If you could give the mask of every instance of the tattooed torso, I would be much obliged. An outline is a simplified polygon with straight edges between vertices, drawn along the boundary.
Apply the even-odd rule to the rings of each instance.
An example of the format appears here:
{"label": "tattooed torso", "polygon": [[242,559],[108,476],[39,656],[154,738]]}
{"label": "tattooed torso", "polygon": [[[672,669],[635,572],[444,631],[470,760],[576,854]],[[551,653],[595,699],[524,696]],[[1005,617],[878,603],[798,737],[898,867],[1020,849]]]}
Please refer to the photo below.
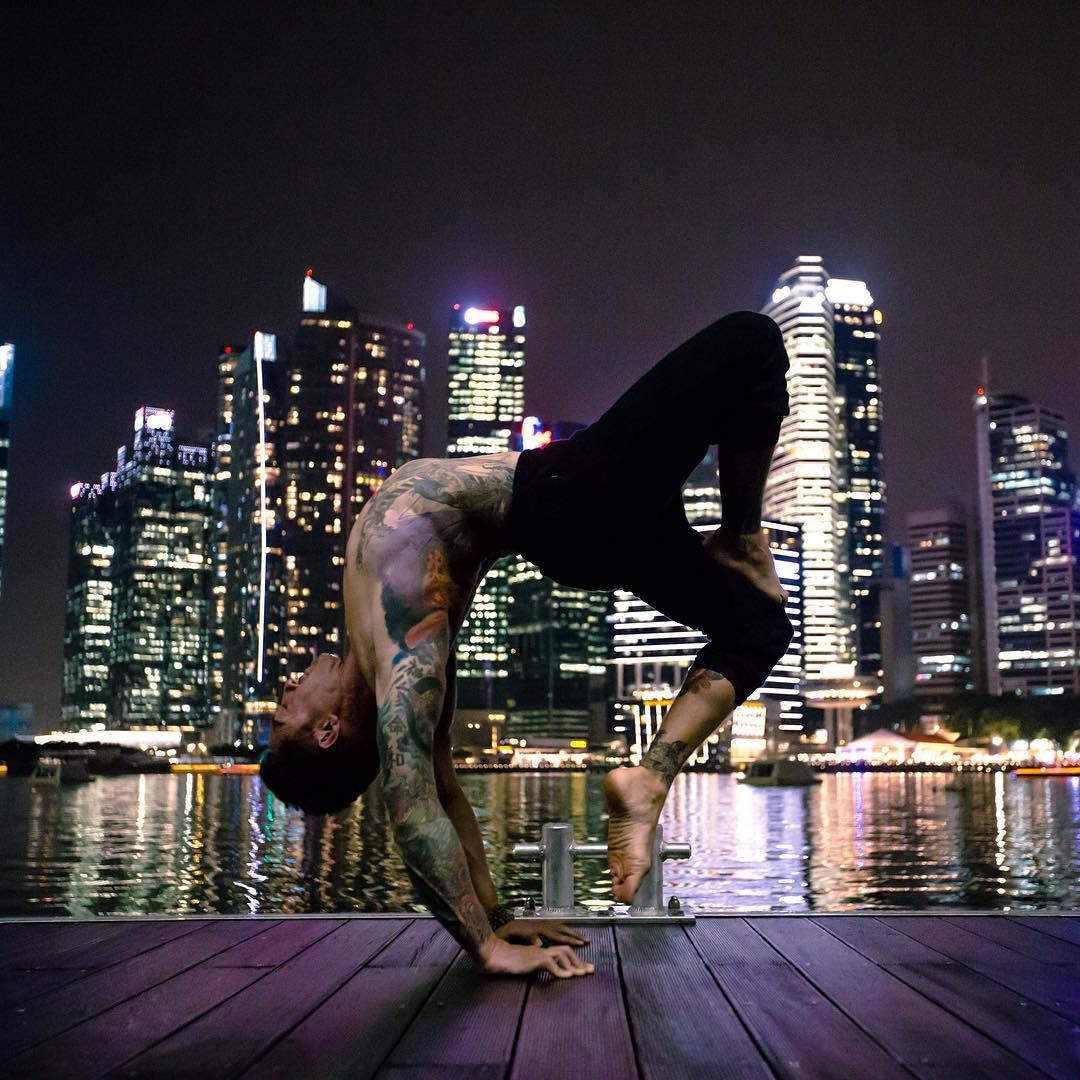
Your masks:
{"label": "tattooed torso", "polygon": [[346,550],[345,604],[350,643],[365,679],[374,690],[378,706],[377,733],[384,795],[394,834],[410,877],[424,901],[464,947],[475,955],[492,931],[476,895],[460,839],[438,800],[432,756],[433,740],[447,701],[447,668],[453,644],[479,580],[496,557],[508,550],[507,520],[517,453],[448,460],[422,459],[403,466],[379,490],[356,521]]}

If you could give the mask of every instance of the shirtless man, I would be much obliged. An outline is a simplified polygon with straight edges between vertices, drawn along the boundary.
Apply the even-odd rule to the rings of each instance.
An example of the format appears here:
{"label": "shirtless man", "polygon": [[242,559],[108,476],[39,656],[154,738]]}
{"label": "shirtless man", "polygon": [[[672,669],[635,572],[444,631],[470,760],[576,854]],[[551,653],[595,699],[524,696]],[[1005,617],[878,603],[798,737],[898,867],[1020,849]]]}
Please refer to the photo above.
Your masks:
{"label": "shirtless man", "polygon": [[[566,585],[598,589],[626,588],[678,622],[698,628],[709,636],[640,766],[612,771],[604,784],[609,813],[609,859],[615,899],[630,902],[649,866],[652,839],[669,787],[692,751],[762,683],[793,635],[760,518],[762,493],[787,400],[787,358],[779,328],[769,317],[745,310],[721,318],[668,355],[628,390],[596,423],[568,439],[536,450],[446,460],[418,459],[397,470],[363,509],[348,540],[344,581],[349,651],[343,661],[325,653],[285,688],[261,771],[266,785],[287,803],[316,814],[347,807],[380,775],[390,820],[410,878],[425,903],[487,973],[524,974],[539,968],[565,978],[593,971],[572,949],[586,940],[562,924],[511,921],[495,896],[476,819],[453,774],[449,735],[454,706],[453,643],[480,579],[497,557],[516,551]],[[686,522],[680,486],[713,443],[718,444],[723,525],[706,541]]]}

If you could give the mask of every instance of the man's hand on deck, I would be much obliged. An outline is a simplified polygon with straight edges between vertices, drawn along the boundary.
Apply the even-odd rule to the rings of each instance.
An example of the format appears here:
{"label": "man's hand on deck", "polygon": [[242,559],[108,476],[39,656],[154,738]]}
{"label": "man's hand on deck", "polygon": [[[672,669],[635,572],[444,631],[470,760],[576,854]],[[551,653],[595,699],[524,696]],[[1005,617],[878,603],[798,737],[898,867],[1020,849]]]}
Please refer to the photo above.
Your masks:
{"label": "man's hand on deck", "polygon": [[495,932],[496,936],[505,941],[536,946],[545,945],[568,945],[578,947],[588,945],[588,939],[581,934],[560,922],[546,919],[515,919]]}
{"label": "man's hand on deck", "polygon": [[569,945],[559,945],[544,947],[511,944],[493,936],[482,948],[478,959],[484,973],[494,975],[525,975],[535,971],[547,971],[557,978],[567,978],[590,974],[594,971],[594,965],[581,960]]}

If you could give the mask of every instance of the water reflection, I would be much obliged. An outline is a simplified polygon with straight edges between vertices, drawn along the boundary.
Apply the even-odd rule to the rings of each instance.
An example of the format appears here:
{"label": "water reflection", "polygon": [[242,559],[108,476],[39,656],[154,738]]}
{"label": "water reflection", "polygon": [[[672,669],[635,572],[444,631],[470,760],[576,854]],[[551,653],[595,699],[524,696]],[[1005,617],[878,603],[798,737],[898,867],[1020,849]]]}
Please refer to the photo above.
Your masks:
{"label": "water reflection", "polygon": [[[664,815],[666,834],[693,844],[693,860],[667,863],[668,890],[705,911],[794,911],[870,908],[1073,909],[1080,898],[1080,780],[1020,781],[1001,774],[971,775],[842,773],[811,789],[754,789],[736,784],[731,777],[699,774],[678,777]],[[43,792],[16,778],[0,780],[0,914],[241,913],[418,910],[376,793],[337,818],[310,821],[269,798],[256,778],[188,774],[100,779],[91,785]],[[582,774],[518,774],[462,776],[491,854],[493,875],[503,896],[539,895],[539,867],[507,858],[514,843],[535,841],[545,820],[569,820],[580,840],[603,841],[606,831],[599,777]],[[577,863],[577,895],[586,902],[606,906],[611,893],[603,861]]]}

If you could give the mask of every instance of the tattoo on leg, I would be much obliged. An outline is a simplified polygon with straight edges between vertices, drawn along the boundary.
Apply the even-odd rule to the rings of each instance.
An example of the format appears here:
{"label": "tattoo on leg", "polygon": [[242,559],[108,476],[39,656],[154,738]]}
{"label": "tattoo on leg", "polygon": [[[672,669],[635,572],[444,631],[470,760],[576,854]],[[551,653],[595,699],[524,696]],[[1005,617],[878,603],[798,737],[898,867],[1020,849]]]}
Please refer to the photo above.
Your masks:
{"label": "tattoo on leg", "polygon": [[642,765],[657,774],[670,786],[688,755],[689,743],[679,740],[663,742],[657,737],[642,758]]}
{"label": "tattoo on leg", "polygon": [[688,674],[677,696],[680,697],[688,693],[695,693],[709,689],[713,682],[722,680],[726,677],[717,672],[704,668],[693,668]]}

